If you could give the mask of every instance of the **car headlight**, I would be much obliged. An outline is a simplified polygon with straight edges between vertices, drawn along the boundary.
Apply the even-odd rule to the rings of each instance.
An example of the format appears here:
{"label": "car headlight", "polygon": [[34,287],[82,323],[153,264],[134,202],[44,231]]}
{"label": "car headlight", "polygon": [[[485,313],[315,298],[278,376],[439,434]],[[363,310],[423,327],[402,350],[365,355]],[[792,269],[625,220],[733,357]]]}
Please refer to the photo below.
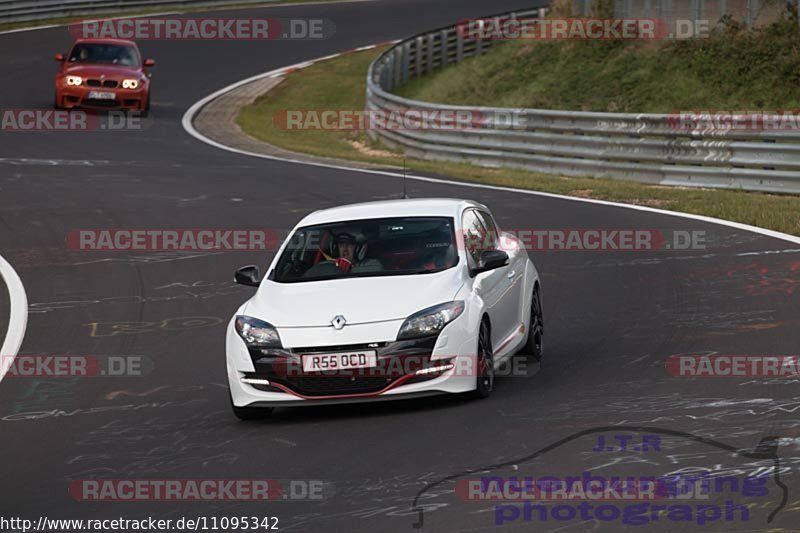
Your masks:
{"label": "car headlight", "polygon": [[418,338],[432,335],[440,333],[445,326],[463,313],[465,306],[464,301],[453,301],[428,308],[417,313],[407,318],[401,327],[398,336],[398,340]]}
{"label": "car headlight", "polygon": [[281,347],[281,341],[276,328],[270,324],[258,319],[249,316],[237,315],[235,321],[235,328],[237,332],[249,347]]}
{"label": "car headlight", "polygon": [[139,81],[135,79],[125,79],[122,83],[122,87],[125,89],[136,89],[139,85]]}
{"label": "car headlight", "polygon": [[78,76],[66,76],[66,84],[70,86],[80,86],[82,83],[82,78]]}

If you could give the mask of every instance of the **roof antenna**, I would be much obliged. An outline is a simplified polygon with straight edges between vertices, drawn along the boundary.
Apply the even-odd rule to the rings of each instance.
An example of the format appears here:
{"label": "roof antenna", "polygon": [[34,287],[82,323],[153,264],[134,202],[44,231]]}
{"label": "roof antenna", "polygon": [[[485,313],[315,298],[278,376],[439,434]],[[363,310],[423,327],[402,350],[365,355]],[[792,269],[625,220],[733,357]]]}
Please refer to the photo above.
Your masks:
{"label": "roof antenna", "polygon": [[406,178],[407,174],[406,163],[406,159],[407,158],[403,157],[403,194],[402,198],[404,199],[408,199],[410,198],[407,193],[406,188]]}

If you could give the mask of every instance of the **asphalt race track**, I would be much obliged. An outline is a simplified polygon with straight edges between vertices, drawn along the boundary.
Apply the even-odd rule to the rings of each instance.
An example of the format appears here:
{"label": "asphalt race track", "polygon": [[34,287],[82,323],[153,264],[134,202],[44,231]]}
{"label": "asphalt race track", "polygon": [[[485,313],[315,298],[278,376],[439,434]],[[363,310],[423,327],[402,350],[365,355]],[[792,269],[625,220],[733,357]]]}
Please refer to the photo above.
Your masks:
{"label": "asphalt race track", "polygon": [[[769,496],[760,499],[748,522],[653,521],[647,530],[760,530],[785,495],[786,503],[768,527],[796,529],[795,501],[799,499],[800,401],[796,379],[687,379],[672,377],[665,370],[665,358],[676,353],[795,354],[800,340],[800,256],[790,243],[737,229],[643,211],[451,184],[408,182],[411,197],[468,197],[488,204],[504,228],[633,228],[706,232],[706,249],[639,252],[532,252],[543,278],[546,352],[542,367],[530,368],[526,376],[501,378],[488,402],[449,397],[377,404],[277,410],[272,421],[240,423],[229,410],[224,367],[224,331],[230,316],[251,291],[230,282],[237,266],[268,261],[259,253],[93,253],[71,250],[64,241],[71,230],[88,228],[289,228],[311,210],[347,203],[400,197],[401,183],[395,178],[251,158],[215,149],[190,137],[181,127],[182,115],[195,101],[220,88],[254,74],[353,47],[396,38],[469,17],[529,6],[531,0],[391,0],[374,2],[283,7],[222,13],[217,16],[321,17],[335,21],[337,34],[325,41],[141,42],[143,54],[156,60],[152,117],[143,131],[31,133],[0,133],[0,252],[22,277],[29,300],[28,330],[20,354],[137,355],[149,363],[146,377],[34,379],[8,378],[0,384],[0,505],[6,515],[59,518],[277,516],[284,531],[410,531],[420,515],[411,508],[421,490],[425,531],[495,530],[494,505],[456,499],[454,479],[425,489],[439,480],[471,471],[522,475],[541,467],[565,475],[614,470],[643,473],[692,467],[747,472],[774,465],[773,457],[731,452],[754,449],[763,439],[777,436],[780,480],[770,478]],[[70,482],[85,479],[267,479],[323,481],[324,499],[274,502],[80,502],[69,496]],[[65,51],[72,39],[65,28],[0,35],[1,108],[46,108],[52,103],[53,53]],[[682,436],[663,436],[665,451],[625,455],[590,451],[598,440],[592,433],[536,456],[535,452],[568,436],[605,426],[650,427],[623,433],[683,432],[726,444],[730,450]],[[537,529],[581,531],[595,527],[591,522],[550,520]],[[0,308],[4,334],[8,301],[3,289]],[[532,527],[518,520],[505,525],[506,531]],[[608,532],[623,529],[612,521],[596,526]]]}

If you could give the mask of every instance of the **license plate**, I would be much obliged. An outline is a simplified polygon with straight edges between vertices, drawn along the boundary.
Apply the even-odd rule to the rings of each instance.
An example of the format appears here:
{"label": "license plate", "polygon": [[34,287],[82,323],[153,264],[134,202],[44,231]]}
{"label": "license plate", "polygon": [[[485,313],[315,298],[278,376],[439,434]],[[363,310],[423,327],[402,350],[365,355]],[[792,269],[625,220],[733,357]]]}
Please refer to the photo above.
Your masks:
{"label": "license plate", "polygon": [[89,99],[108,100],[115,100],[115,93],[111,92],[95,91],[90,91],[88,97]]}
{"label": "license plate", "polygon": [[320,354],[306,355],[302,356],[303,372],[319,372],[365,368],[369,368],[377,366],[377,355],[376,351],[354,351],[352,352],[347,352]]}

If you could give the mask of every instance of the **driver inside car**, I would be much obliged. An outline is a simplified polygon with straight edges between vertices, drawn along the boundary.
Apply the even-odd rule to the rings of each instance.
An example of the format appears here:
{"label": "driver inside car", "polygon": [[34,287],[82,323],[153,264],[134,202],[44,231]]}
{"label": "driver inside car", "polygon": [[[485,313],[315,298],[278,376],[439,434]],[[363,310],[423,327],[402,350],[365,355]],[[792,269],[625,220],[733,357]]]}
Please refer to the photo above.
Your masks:
{"label": "driver inside car", "polygon": [[346,273],[351,270],[356,261],[356,256],[358,249],[358,241],[356,237],[349,233],[340,233],[334,237],[335,248],[332,253],[338,257],[331,256],[320,249],[321,253],[328,262],[334,263],[341,272]]}
{"label": "driver inside car", "polygon": [[350,233],[343,232],[335,235],[333,242],[335,246],[332,251],[333,256],[323,252],[321,252],[328,264],[333,263],[341,273],[349,273],[356,272],[360,273],[369,272],[380,272],[383,268],[380,261],[376,259],[369,259],[365,258],[367,245],[364,239]]}
{"label": "driver inside car", "polygon": [[356,237],[348,233],[341,233],[336,236],[336,246],[339,258],[331,259],[342,272],[349,272],[352,268],[355,261],[357,245],[357,241]]}

